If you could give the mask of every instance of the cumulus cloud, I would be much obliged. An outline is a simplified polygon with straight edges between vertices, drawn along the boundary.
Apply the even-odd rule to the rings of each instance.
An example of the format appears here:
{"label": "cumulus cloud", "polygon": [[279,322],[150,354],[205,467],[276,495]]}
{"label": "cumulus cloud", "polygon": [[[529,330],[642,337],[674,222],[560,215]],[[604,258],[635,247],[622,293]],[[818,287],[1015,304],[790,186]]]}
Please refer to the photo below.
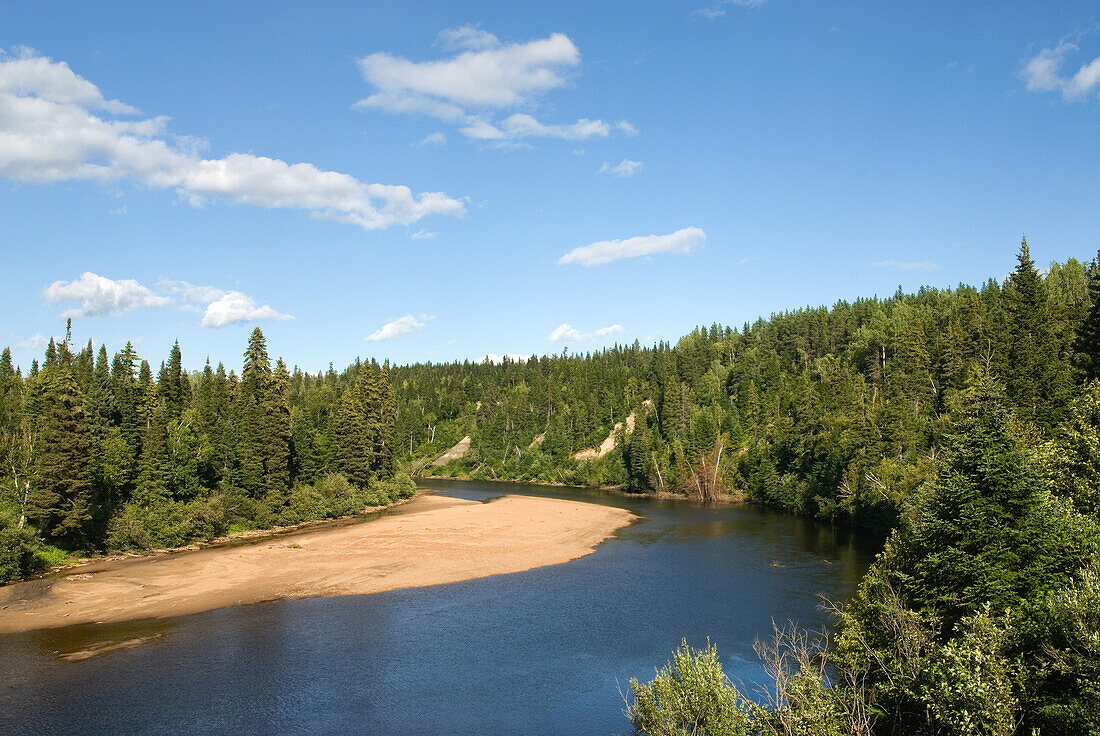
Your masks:
{"label": "cumulus cloud", "polygon": [[421,229],[411,235],[411,239],[434,239],[437,237],[437,233],[426,229]]}
{"label": "cumulus cloud", "polygon": [[[184,311],[203,311],[203,317],[201,323],[203,327],[218,328],[241,322],[253,322],[265,320],[283,320],[294,319],[291,315],[281,313],[268,305],[258,306],[253,299],[240,291],[223,289],[208,285],[197,285],[181,280],[160,279],[157,284],[160,289],[177,297],[183,304],[179,308]],[[201,307],[195,305],[206,305]]]}
{"label": "cumulus cloud", "polygon": [[628,178],[633,176],[643,168],[643,162],[637,161],[624,158],[619,164],[613,165],[608,162],[604,162],[600,168],[598,173],[604,173],[623,178]]}
{"label": "cumulus cloud", "polygon": [[892,259],[876,262],[875,266],[881,268],[890,268],[904,270],[916,270],[931,271],[939,269],[939,264],[929,261],[921,261],[905,262]]}
{"label": "cumulus cloud", "polygon": [[[503,143],[537,137],[576,140],[609,136],[613,126],[603,121],[583,118],[572,124],[550,124],[539,121],[530,114],[517,112],[500,121],[495,118],[495,112],[535,105],[544,94],[567,85],[569,72],[580,65],[580,52],[567,35],[559,33],[524,43],[503,43],[493,33],[468,25],[440,32],[439,44],[453,55],[438,60],[417,62],[383,52],[374,53],[356,60],[362,75],[375,91],[353,105],[359,109],[376,109],[392,113],[429,116],[458,126],[460,132],[470,140]],[[629,135],[637,134],[636,128],[625,119],[614,127]]]}
{"label": "cumulus cloud", "polygon": [[577,264],[587,267],[592,267],[623,259],[664,253],[677,254],[687,254],[705,241],[706,237],[705,232],[697,227],[687,227],[667,235],[651,235],[597,242],[576,248],[562,256],[558,261],[558,265]]}
{"label": "cumulus cloud", "polygon": [[286,320],[293,318],[289,315],[281,313],[268,305],[258,306],[252,298],[238,291],[228,291],[207,306],[202,319],[202,327],[218,328],[241,322],[252,322],[264,320]]}
{"label": "cumulus cloud", "polygon": [[410,333],[425,326],[425,322],[418,321],[413,315],[409,314],[385,324],[365,339],[369,342],[376,342],[399,337]]}
{"label": "cumulus cloud", "polygon": [[581,333],[572,327],[567,323],[563,323],[552,331],[548,337],[549,341],[554,342],[561,342],[567,340],[571,340],[575,341],[581,339]]}
{"label": "cumulus cloud", "polygon": [[168,298],[156,294],[134,279],[113,280],[87,271],[77,279],[69,282],[55,281],[44,289],[43,294],[47,301],[52,304],[63,302],[78,302],[80,306],[63,312],[61,317],[90,317],[126,313],[142,307],[159,308],[168,303]]}
{"label": "cumulus cloud", "polygon": [[1033,92],[1060,92],[1064,100],[1071,101],[1082,100],[1092,92],[1100,90],[1100,56],[1080,67],[1072,76],[1063,76],[1062,67],[1068,54],[1078,51],[1078,47],[1071,43],[1063,43],[1052,49],[1044,48],[1026,63],[1020,74],[1027,90]]}
{"label": "cumulus cloud", "polygon": [[16,347],[22,349],[31,349],[38,350],[47,346],[51,338],[43,335],[40,333],[36,333],[35,335],[17,344]]}
{"label": "cumulus cloud", "polygon": [[590,333],[583,333],[573,327],[567,323],[563,323],[553,330],[547,339],[551,342],[560,343],[568,341],[574,342],[599,338],[606,337],[623,331],[623,326],[619,324],[615,324],[600,328]]}
{"label": "cumulus cloud", "polygon": [[65,62],[56,62],[26,49],[13,56],[0,52],[0,177],[40,184],[74,180],[137,182],[155,189],[173,189],[193,206],[201,206],[211,199],[266,208],[302,209],[317,218],[353,224],[371,230],[412,223],[430,214],[463,215],[464,203],[439,192],[412,193],[408,186],[365,183],[347,174],[319,169],[310,163],[292,163],[253,154],[232,153],[222,158],[208,159],[199,156],[203,145],[196,139],[167,135],[167,116],[131,119],[138,112],[128,104],[106,99],[95,85],[73,72]]}

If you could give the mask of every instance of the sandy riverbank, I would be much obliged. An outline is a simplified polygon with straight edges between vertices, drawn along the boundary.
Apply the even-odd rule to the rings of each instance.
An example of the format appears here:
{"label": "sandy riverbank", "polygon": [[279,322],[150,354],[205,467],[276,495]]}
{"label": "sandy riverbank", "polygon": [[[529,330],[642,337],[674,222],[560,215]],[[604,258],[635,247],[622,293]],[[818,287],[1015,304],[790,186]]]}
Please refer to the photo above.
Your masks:
{"label": "sandy riverbank", "polygon": [[625,509],[568,500],[510,495],[485,503],[425,494],[404,505],[400,513],[359,524],[311,530],[252,543],[124,560],[106,560],[67,570],[62,577],[33,580],[0,588],[0,634],[84,623],[99,623],[184,615],[222,607],[271,600],[369,593],[447,583],[563,563],[591,553],[596,545],[637,518]]}

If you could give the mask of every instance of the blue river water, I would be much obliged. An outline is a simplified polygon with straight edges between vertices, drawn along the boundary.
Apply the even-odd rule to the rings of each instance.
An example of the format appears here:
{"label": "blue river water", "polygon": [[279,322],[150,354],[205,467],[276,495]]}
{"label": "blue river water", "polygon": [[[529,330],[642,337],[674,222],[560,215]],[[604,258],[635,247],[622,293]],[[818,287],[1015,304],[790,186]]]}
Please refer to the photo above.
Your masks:
{"label": "blue river water", "polygon": [[[876,549],[876,542],[793,516],[752,506],[705,508],[690,503],[631,498],[599,492],[475,482],[430,481],[422,484],[443,493],[481,501],[510,492],[570,498],[627,507],[643,518],[599,546],[594,554],[566,564],[472,581],[371,595],[260,603],[167,620],[69,628],[0,636],[0,734],[457,734],[617,734],[631,731],[622,712],[631,677],[650,679],[684,637],[694,646],[715,642],[729,677],[751,692],[764,675],[752,649],[754,639],[768,637],[773,622],[822,627],[828,619],[819,609],[820,596],[843,600],[852,593]],[[79,661],[65,661],[56,656],[91,642],[142,637],[149,643]]]}

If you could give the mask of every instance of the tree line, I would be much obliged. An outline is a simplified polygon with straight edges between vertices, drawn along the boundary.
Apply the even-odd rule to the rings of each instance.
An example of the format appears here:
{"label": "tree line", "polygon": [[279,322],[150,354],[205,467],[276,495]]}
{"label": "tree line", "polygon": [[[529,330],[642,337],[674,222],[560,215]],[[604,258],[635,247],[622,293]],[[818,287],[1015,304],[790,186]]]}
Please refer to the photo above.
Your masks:
{"label": "tree line", "polygon": [[412,479],[395,471],[396,400],[384,364],[358,361],[342,372],[291,373],[280,358],[272,364],[262,332],[257,327],[249,339],[240,376],[208,363],[201,372],[186,373],[178,341],[155,375],[148,361],[140,359],[130,343],[110,357],[105,346],[73,349],[70,327],[63,342],[50,341],[41,364],[35,359],[26,376],[12,362],[9,348],[0,353],[0,457],[3,461],[3,482],[0,486],[0,580],[17,578],[76,552],[159,548],[214,538],[232,530],[262,528],[348,514],[412,494]]}
{"label": "tree line", "polygon": [[[500,365],[455,364],[394,369],[403,453],[430,460],[458,437],[471,435],[470,453],[431,471],[478,477],[620,485],[639,492],[729,492],[804,514],[890,533],[852,601],[832,606],[836,626],[818,634],[783,625],[757,647],[770,681],[747,695],[725,678],[714,646],[694,650],[685,642],[651,682],[632,682],[627,714],[639,734],[870,736],[874,734],[1100,734],[1100,264],[1070,260],[1039,272],[1024,241],[1010,277],[947,290],[930,289],[774,315],[738,330],[713,325],[669,345],[617,347],[587,356],[563,355]],[[597,445],[621,421],[615,450],[601,457],[576,452]]]}
{"label": "tree line", "polygon": [[[1048,437],[1069,417],[1077,386],[1099,372],[1100,328],[1094,325],[1096,264],[1055,263],[1041,276],[1023,242],[1019,266],[1005,282],[990,279],[979,287],[933,288],[777,314],[736,329],[716,324],[697,329],[674,344],[618,346],[594,353],[535,357],[520,362],[423,364],[392,369],[399,408],[397,432],[401,455],[421,467],[466,435],[472,436],[468,456],[424,472],[474,478],[621,486],[630,491],[712,495],[741,495],[799,513],[885,532],[895,527],[901,501],[931,477],[946,426],[974,370],[981,367],[1005,385],[1006,399],[1020,419]],[[577,453],[598,446],[620,423],[615,450],[601,457]]]}

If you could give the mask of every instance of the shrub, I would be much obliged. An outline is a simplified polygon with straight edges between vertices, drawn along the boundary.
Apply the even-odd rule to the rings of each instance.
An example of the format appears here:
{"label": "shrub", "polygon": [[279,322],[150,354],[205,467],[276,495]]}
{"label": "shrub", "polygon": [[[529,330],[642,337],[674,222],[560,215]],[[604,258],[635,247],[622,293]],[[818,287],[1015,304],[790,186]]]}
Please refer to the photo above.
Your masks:
{"label": "shrub", "polygon": [[673,658],[649,683],[643,684],[636,679],[630,680],[634,701],[627,706],[626,714],[638,734],[650,736],[675,736],[691,734],[698,736],[747,736],[751,733],[749,717],[741,707],[742,697],[724,674],[715,646],[709,643],[704,650],[693,650],[684,639],[679,650],[673,653]]}
{"label": "shrub", "polygon": [[35,555],[38,544],[32,532],[25,528],[21,529],[15,526],[3,526],[0,530],[0,582],[15,580],[26,576],[39,569],[41,564]]}

